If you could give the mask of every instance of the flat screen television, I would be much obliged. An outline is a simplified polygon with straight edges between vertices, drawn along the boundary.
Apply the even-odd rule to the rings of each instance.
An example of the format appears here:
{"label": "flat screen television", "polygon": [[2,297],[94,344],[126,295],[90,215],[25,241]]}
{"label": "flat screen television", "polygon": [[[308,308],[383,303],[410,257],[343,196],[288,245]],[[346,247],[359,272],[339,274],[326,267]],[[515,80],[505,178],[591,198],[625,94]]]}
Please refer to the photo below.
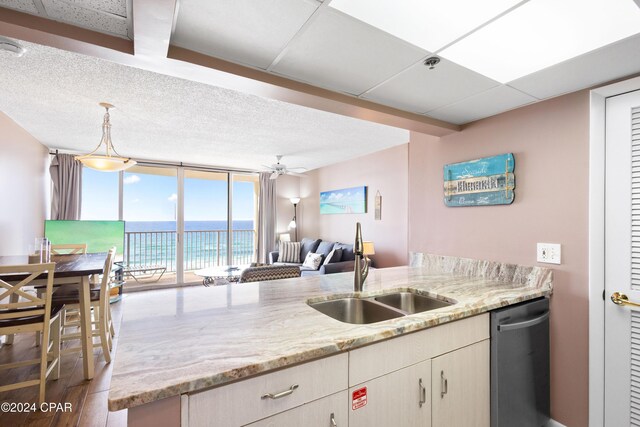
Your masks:
{"label": "flat screen television", "polygon": [[117,247],[116,258],[122,259],[124,246],[125,226],[125,221],[104,221],[82,220],[45,220],[45,236],[53,244],[62,244],[87,243],[87,253],[107,252],[113,246]]}

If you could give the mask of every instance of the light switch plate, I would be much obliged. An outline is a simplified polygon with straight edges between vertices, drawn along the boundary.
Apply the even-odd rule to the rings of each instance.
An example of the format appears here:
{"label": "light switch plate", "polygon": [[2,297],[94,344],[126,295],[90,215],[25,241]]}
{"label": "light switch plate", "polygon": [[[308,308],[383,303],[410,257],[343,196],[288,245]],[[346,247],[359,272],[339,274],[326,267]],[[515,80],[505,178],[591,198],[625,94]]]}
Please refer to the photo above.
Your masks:
{"label": "light switch plate", "polygon": [[561,264],[561,244],[547,243],[537,243],[537,262],[544,263],[557,264]]}

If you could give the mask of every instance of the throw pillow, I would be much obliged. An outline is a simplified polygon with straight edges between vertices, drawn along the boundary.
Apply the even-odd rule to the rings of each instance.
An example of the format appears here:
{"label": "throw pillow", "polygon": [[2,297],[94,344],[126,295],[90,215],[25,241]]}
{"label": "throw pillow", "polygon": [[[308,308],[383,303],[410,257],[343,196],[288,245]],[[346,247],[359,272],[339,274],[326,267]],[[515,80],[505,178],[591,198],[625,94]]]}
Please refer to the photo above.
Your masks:
{"label": "throw pillow", "polygon": [[326,265],[330,263],[340,262],[341,261],[342,253],[342,249],[338,248],[334,249],[332,249],[325,259],[325,260],[322,265]]}
{"label": "throw pillow", "polygon": [[318,254],[310,252],[307,255],[303,264],[303,267],[306,267],[314,270],[318,270],[321,264],[323,256],[322,254]]}
{"label": "throw pillow", "polygon": [[289,263],[300,263],[300,254],[301,242],[285,242],[281,241],[279,247],[279,251],[278,262]]}

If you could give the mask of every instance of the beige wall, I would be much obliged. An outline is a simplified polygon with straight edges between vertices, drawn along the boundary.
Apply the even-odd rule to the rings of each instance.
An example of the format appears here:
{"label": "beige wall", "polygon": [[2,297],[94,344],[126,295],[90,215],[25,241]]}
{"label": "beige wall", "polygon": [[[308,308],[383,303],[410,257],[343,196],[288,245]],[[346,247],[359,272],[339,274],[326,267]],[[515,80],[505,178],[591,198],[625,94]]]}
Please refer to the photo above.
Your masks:
{"label": "beige wall", "polygon": [[0,112],[0,199],[2,203],[0,210],[0,255],[15,255],[27,253],[29,244],[33,244],[34,238],[43,235],[44,220],[48,212],[49,188],[48,168],[49,164],[48,149],[2,112]]}
{"label": "beige wall", "polygon": [[[524,264],[536,265],[536,242],[562,243],[562,266],[546,265],[554,269],[554,292],[551,302],[551,383],[552,417],[566,426],[586,426],[588,422],[588,229],[589,91],[581,91],[472,123],[461,132],[438,139],[412,132],[409,148],[409,250]],[[448,208],[443,203],[443,165],[512,151],[515,155],[516,193],[514,204],[508,206]]]}
{"label": "beige wall", "polygon": [[[374,242],[376,253],[373,257],[377,267],[387,267],[407,264],[407,217],[408,189],[408,143],[379,152],[318,169],[307,173],[308,178],[300,180],[300,190],[303,234],[299,237],[318,237],[324,240],[351,243],[355,240],[355,223],[360,222],[362,226],[363,240]],[[319,215],[319,192],[363,185],[368,187],[367,214],[343,214]],[[374,220],[374,201],[377,190],[382,194],[382,219],[378,221]]]}

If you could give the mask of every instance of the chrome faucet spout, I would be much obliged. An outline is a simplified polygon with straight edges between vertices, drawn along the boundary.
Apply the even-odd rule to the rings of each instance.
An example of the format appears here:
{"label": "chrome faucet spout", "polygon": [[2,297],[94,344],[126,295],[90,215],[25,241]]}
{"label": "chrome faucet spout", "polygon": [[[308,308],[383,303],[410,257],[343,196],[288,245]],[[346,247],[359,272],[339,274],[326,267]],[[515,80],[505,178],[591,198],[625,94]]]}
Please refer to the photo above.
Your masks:
{"label": "chrome faucet spout", "polygon": [[356,234],[354,248],[355,259],[354,272],[354,292],[363,292],[364,282],[368,276],[370,260],[364,255],[364,243],[362,238],[361,227],[359,221],[356,225]]}

